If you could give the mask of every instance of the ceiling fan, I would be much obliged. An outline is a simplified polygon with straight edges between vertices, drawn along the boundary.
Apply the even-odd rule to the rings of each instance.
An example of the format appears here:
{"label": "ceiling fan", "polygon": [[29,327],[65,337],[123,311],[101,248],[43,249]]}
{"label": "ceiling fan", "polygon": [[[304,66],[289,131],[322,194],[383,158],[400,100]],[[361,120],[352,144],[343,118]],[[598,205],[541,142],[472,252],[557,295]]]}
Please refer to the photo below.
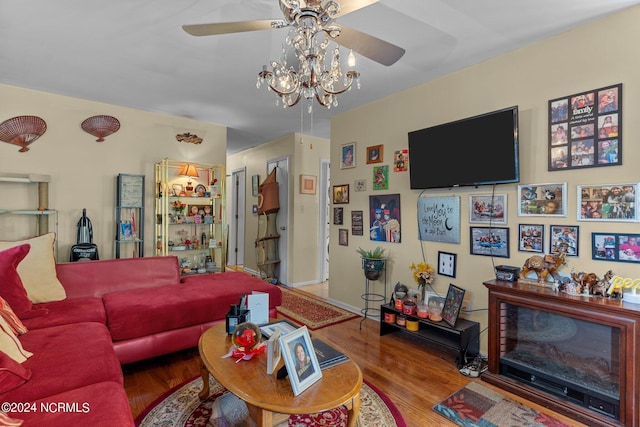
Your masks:
{"label": "ceiling fan", "polygon": [[284,19],[271,19],[248,21],[186,25],[182,27],[186,32],[194,36],[204,36],[282,28],[294,28],[299,31],[308,27],[319,27],[327,37],[337,43],[378,63],[389,66],[398,61],[405,54],[405,49],[375,37],[345,26],[336,24],[333,20],[377,2],[379,0],[342,0],[338,1],[330,0],[278,0]]}

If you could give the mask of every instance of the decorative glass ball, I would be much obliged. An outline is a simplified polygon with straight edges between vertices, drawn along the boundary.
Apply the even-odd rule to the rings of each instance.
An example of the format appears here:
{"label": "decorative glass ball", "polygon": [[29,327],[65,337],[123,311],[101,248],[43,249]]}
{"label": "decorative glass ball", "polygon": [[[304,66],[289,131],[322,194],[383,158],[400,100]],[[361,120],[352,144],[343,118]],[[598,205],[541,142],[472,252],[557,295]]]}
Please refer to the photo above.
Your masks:
{"label": "decorative glass ball", "polygon": [[252,350],[261,343],[261,333],[260,329],[256,324],[249,322],[243,322],[236,326],[233,332],[232,339],[234,346],[243,351],[248,352]]}

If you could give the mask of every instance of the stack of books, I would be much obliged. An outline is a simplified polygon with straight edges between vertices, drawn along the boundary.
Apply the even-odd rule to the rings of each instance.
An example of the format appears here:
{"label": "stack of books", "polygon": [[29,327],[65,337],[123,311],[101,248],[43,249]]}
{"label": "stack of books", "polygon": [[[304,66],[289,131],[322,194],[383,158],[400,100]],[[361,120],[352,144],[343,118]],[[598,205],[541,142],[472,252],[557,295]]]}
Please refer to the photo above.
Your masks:
{"label": "stack of books", "polygon": [[313,338],[312,342],[317,358],[321,370],[323,370],[347,361],[349,358],[345,355],[328,344],[318,338]]}

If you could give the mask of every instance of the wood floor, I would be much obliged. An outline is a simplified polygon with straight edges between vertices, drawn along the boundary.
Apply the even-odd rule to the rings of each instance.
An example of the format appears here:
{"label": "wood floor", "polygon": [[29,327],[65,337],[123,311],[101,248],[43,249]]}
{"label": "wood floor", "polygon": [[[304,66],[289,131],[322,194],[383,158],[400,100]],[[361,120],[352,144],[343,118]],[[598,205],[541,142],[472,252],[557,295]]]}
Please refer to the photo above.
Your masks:
{"label": "wood floor", "polygon": [[[389,396],[399,409],[409,427],[456,426],[430,408],[470,381],[477,381],[490,388],[496,388],[480,380],[466,377],[459,373],[454,361],[454,355],[445,353],[403,333],[395,333],[379,337],[379,322],[368,319],[360,325],[360,318],[311,332],[316,336],[339,347],[359,365],[365,378]],[[125,387],[134,418],[159,396],[176,385],[199,374],[199,360],[197,348],[161,357],[123,366]],[[571,425],[583,425],[555,413],[558,418]],[[322,285],[305,289],[316,294],[322,294]],[[553,413],[545,408],[526,402],[530,406],[547,413]],[[518,397],[503,391],[501,392],[515,400],[524,401]]]}

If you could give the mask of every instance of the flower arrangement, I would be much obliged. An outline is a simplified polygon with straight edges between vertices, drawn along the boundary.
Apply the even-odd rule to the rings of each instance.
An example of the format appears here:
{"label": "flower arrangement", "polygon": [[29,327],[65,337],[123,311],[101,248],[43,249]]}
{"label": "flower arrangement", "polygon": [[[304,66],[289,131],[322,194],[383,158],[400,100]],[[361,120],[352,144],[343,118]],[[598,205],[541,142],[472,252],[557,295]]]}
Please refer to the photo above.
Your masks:
{"label": "flower arrangement", "polygon": [[186,207],[186,204],[181,202],[179,199],[172,202],[172,207],[176,212],[177,214],[181,215],[183,214]]}
{"label": "flower arrangement", "polygon": [[413,272],[414,279],[418,285],[418,288],[421,293],[422,301],[424,301],[426,289],[426,285],[430,285],[434,282],[435,278],[435,271],[427,262],[421,262],[417,264],[413,263],[409,267]]}

